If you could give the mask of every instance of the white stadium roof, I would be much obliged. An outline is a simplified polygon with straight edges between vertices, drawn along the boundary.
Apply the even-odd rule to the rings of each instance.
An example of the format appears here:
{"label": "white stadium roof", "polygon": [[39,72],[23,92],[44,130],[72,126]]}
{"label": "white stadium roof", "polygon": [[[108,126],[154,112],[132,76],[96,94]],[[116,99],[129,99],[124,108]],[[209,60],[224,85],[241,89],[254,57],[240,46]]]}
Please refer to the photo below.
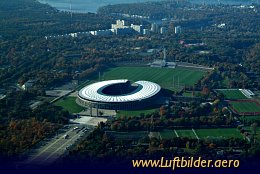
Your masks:
{"label": "white stadium roof", "polygon": [[123,102],[127,102],[138,101],[152,97],[158,93],[160,92],[161,88],[158,84],[152,82],[146,81],[138,81],[133,84],[137,84],[140,88],[128,94],[120,95],[109,95],[98,92],[103,88],[103,89],[109,86],[117,84],[123,84],[128,82],[128,80],[124,79],[120,79],[122,80],[111,80],[99,82],[89,85],[80,90],[78,95],[81,99],[88,100],[96,102],[115,103]]}

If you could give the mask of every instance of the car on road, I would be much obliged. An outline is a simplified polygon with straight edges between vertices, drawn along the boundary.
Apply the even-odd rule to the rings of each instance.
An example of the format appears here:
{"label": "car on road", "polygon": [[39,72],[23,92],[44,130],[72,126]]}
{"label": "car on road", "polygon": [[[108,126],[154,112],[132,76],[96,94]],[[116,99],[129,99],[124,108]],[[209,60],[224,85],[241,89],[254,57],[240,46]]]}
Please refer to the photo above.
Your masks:
{"label": "car on road", "polygon": [[65,139],[66,139],[70,136],[67,134],[66,134],[62,137]]}

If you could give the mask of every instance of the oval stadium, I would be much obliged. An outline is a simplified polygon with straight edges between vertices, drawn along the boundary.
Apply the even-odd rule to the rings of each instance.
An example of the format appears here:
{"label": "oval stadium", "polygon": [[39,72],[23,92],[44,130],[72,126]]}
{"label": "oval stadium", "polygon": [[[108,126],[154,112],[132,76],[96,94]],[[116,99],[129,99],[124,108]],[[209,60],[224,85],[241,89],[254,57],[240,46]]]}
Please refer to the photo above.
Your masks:
{"label": "oval stadium", "polygon": [[158,84],[152,82],[146,81],[138,81],[131,84],[129,80],[123,79],[118,80],[111,80],[98,82],[87,86],[80,90],[78,94],[77,103],[82,106],[85,107],[105,109],[114,110],[129,110],[140,109],[148,107],[154,104],[154,102],[160,94],[161,88]]}

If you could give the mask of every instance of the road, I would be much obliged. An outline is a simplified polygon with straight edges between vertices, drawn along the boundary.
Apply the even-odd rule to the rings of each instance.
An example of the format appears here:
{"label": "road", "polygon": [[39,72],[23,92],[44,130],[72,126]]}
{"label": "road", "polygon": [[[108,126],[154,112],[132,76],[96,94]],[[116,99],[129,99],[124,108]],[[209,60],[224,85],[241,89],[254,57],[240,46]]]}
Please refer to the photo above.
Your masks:
{"label": "road", "polygon": [[19,165],[24,167],[33,165],[36,166],[48,165],[54,162],[66,153],[71,147],[73,145],[85,136],[86,136],[91,132],[93,131],[94,127],[86,125],[82,125],[78,124],[79,125],[70,125],[65,128],[61,131],[55,136],[46,142],[46,143],[30,152],[27,159]]}

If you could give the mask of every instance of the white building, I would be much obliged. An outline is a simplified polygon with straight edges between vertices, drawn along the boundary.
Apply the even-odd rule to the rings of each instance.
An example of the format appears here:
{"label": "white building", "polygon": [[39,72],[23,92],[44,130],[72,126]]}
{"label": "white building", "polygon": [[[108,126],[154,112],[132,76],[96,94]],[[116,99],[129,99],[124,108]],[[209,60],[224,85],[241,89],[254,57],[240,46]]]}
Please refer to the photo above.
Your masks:
{"label": "white building", "polygon": [[166,27],[161,27],[160,30],[161,35],[162,34],[166,34],[166,30],[167,32]]}
{"label": "white building", "polygon": [[150,34],[150,30],[148,29],[143,29],[143,35],[149,35]]}
{"label": "white building", "polygon": [[78,34],[76,33],[70,33],[69,35],[74,38],[75,36],[76,38]]}
{"label": "white building", "polygon": [[111,27],[111,29],[123,28],[130,27],[125,25],[125,21],[123,20],[116,20],[116,24],[112,24]]}
{"label": "white building", "polygon": [[32,88],[35,82],[34,80],[29,80],[23,84],[22,87],[23,90],[28,90]]}
{"label": "white building", "polygon": [[175,29],[175,34],[179,34],[183,31],[182,30],[181,26],[176,26]]}
{"label": "white building", "polygon": [[155,23],[154,22],[151,26],[151,32],[158,33],[159,31],[159,25]]}
{"label": "white building", "polygon": [[141,34],[143,34],[143,26],[141,25],[137,25],[131,24],[131,28],[137,32]]}
{"label": "white building", "polygon": [[102,30],[92,31],[90,33],[95,36],[108,36],[113,34],[112,30],[110,29],[106,30]]}

